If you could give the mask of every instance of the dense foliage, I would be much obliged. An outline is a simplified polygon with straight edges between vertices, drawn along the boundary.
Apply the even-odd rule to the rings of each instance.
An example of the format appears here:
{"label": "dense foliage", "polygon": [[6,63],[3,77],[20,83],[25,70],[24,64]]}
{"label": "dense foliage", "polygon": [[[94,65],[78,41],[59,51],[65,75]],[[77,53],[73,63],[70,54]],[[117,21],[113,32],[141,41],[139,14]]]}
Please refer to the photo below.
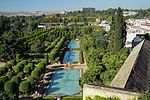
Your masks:
{"label": "dense foliage", "polygon": [[138,100],[149,100],[150,98],[150,93],[145,93],[141,94],[138,98]]}
{"label": "dense foliage", "polygon": [[108,36],[105,31],[98,27],[90,27],[87,29],[91,31],[90,35],[88,32],[84,32],[83,30],[84,33],[82,37],[81,44],[81,50],[85,53],[85,57],[88,68],[88,70],[82,75],[80,82],[82,86],[83,83],[98,84],[102,84],[109,85],[112,80],[115,76],[118,71],[127,57],[128,55],[128,49],[124,48],[122,49],[118,52],[114,54],[110,52],[109,53],[108,46]]}
{"label": "dense foliage", "polygon": [[126,33],[125,29],[126,31],[125,23],[123,17],[123,13],[121,9],[122,8],[118,8],[118,9],[115,16],[112,17],[112,24],[109,40],[110,40],[109,43],[109,50],[114,53],[118,52],[119,51],[123,48],[125,44]]}
{"label": "dense foliage", "polygon": [[95,98],[87,97],[86,96],[86,100],[121,100],[119,98],[115,97],[107,97],[107,98],[96,95],[96,96],[93,97]]}

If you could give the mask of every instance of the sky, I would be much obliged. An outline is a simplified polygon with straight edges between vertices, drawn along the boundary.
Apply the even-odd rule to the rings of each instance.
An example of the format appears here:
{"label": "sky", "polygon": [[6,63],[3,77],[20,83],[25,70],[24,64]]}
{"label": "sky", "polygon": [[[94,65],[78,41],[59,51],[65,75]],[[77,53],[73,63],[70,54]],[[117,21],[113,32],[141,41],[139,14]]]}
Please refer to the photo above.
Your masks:
{"label": "sky", "polygon": [[49,11],[53,12],[58,11],[70,11],[79,10],[83,7],[93,7],[97,9],[95,10],[101,10],[111,8],[116,8],[118,7],[132,9],[143,9],[150,8],[150,0],[0,0],[0,12],[5,11],[5,12],[20,11]]}

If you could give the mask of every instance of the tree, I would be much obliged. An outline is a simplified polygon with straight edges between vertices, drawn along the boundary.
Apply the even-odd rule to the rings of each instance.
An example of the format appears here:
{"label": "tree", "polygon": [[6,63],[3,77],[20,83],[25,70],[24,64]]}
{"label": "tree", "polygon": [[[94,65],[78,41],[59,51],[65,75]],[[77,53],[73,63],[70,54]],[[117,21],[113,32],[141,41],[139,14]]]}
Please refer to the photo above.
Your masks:
{"label": "tree", "polygon": [[24,81],[20,83],[19,87],[19,91],[25,93],[25,94],[30,93],[31,93],[32,89],[31,83],[27,81]]}
{"label": "tree", "polygon": [[[7,81],[4,86],[4,88],[6,92],[6,95],[5,92],[3,92],[4,94],[3,95],[5,94],[5,96],[2,97],[2,98],[6,98],[5,96],[7,96],[7,99],[6,100],[18,100],[18,87],[14,81]],[[9,98],[9,99],[8,99]],[[5,100],[5,99],[4,100]]]}
{"label": "tree", "polygon": [[14,62],[12,61],[9,62],[3,66],[5,67],[9,70],[7,71],[12,70],[12,67]]}
{"label": "tree", "polygon": [[0,76],[4,75],[4,71],[3,68],[0,68]]}
{"label": "tree", "polygon": [[3,91],[4,89],[4,83],[1,79],[0,81],[0,91]]}
{"label": "tree", "polygon": [[29,75],[31,72],[31,67],[27,65],[27,66],[24,67],[23,72]]}
{"label": "tree", "polygon": [[25,66],[26,66],[28,62],[26,61],[28,60],[22,60],[21,63]]}
{"label": "tree", "polygon": [[33,76],[29,76],[27,79],[27,82],[28,80],[31,84],[32,85],[36,84],[35,83],[35,78]]}
{"label": "tree", "polygon": [[15,72],[13,71],[9,72],[7,72],[6,75],[10,80],[15,74]]}
{"label": "tree", "polygon": [[1,70],[1,74],[6,74],[8,72],[8,68],[6,67],[1,67],[0,70]]}
{"label": "tree", "polygon": [[[100,75],[103,69],[104,68],[97,67],[93,67],[86,70],[86,71],[81,78],[80,82],[81,86],[84,84],[92,84],[90,83],[95,84],[101,84],[101,82]],[[102,67],[102,66],[101,65],[101,67]]]}
{"label": "tree", "polygon": [[22,71],[23,71],[23,69],[24,65],[21,63],[19,63],[13,68],[16,73],[18,73]]}
{"label": "tree", "polygon": [[2,80],[4,84],[6,82],[10,79],[6,76],[1,76],[0,79],[1,82]]}
{"label": "tree", "polygon": [[20,77],[16,76],[13,76],[11,79],[11,81],[13,81],[18,85],[19,85],[21,81]]}
{"label": "tree", "polygon": [[40,71],[41,70],[35,69],[34,69],[31,74],[31,76],[32,76],[37,79],[39,78],[41,74]]}
{"label": "tree", "polygon": [[21,79],[25,77],[25,74],[22,72],[18,73],[17,76],[21,78]]}
{"label": "tree", "polygon": [[17,63],[16,62],[15,60],[12,60],[7,63],[10,64],[12,66],[13,66]]}
{"label": "tree", "polygon": [[110,39],[109,37],[110,43],[109,44],[109,48],[111,52],[115,53],[122,49],[122,48],[125,44],[125,40],[126,34],[125,27],[126,29],[125,23],[123,18],[123,14],[121,8],[119,7],[115,16],[115,19],[112,19],[112,25],[113,25],[111,30]]}
{"label": "tree", "polygon": [[7,81],[4,86],[4,90],[9,93],[16,93],[18,90],[16,83],[13,81]]}
{"label": "tree", "polygon": [[29,29],[33,30],[37,28],[38,26],[38,25],[37,21],[36,21],[32,19],[30,19],[29,24]]}
{"label": "tree", "polygon": [[149,100],[150,98],[150,93],[145,93],[141,94],[138,98],[138,100]]}

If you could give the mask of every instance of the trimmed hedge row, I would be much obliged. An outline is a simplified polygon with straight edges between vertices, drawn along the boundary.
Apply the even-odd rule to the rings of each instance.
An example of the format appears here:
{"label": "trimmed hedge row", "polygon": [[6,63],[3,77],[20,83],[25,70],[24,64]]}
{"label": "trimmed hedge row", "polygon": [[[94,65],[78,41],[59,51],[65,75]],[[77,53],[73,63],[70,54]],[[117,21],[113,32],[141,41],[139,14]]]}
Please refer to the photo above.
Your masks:
{"label": "trimmed hedge row", "polygon": [[81,96],[66,96],[68,97],[63,97],[63,99],[61,100],[83,100],[83,97]]}
{"label": "trimmed hedge row", "polygon": [[48,55],[50,61],[54,60],[60,48],[65,40],[65,36],[64,38],[63,36],[54,48]]}
{"label": "trimmed hedge row", "polygon": [[44,50],[47,52],[48,52],[55,47],[55,46],[60,39],[62,37],[59,37],[53,41],[50,46],[49,46]]}

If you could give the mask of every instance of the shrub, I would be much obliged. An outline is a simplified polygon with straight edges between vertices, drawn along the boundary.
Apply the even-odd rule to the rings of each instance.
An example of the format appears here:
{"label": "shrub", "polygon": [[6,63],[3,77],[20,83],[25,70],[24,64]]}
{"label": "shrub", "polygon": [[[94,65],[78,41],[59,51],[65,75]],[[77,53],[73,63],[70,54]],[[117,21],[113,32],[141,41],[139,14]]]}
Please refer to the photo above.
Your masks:
{"label": "shrub", "polygon": [[35,66],[34,65],[33,63],[30,63],[27,65],[31,68],[31,72],[33,70]]}
{"label": "shrub", "polygon": [[63,97],[63,99],[61,100],[82,100],[83,99],[82,96],[69,96],[67,97]]}
{"label": "shrub", "polygon": [[1,70],[3,70],[3,72],[5,75],[8,71],[7,67],[1,67]]}
{"label": "shrub", "polygon": [[32,85],[36,84],[35,83],[35,78],[33,76],[29,76],[27,79],[27,82],[28,80],[31,84]]}
{"label": "shrub", "polygon": [[10,65],[12,64],[5,64],[4,67],[6,67],[9,71],[9,69],[12,70],[12,65],[14,64]]}
{"label": "shrub", "polygon": [[13,81],[7,81],[4,86],[4,90],[9,93],[16,93],[18,90],[16,83]]}
{"label": "shrub", "polygon": [[7,72],[6,75],[10,80],[15,74],[15,72],[13,71],[9,72]]}
{"label": "shrub", "polygon": [[22,60],[21,63],[25,66],[26,66],[28,62],[26,61],[28,60]]}
{"label": "shrub", "polygon": [[0,76],[4,75],[4,69],[2,68],[0,68]]}
{"label": "shrub", "polygon": [[17,76],[21,78],[21,79],[25,77],[25,74],[22,72],[18,73]]}
{"label": "shrub", "polygon": [[32,88],[31,83],[27,81],[24,81],[20,83],[19,87],[19,91],[24,93],[27,94],[27,93],[31,93]]}
{"label": "shrub", "polygon": [[0,91],[3,91],[4,89],[4,83],[1,79],[0,81]]}
{"label": "shrub", "polygon": [[31,76],[37,79],[40,78],[40,74],[41,75],[39,70],[38,69],[34,69],[31,74]]}
{"label": "shrub", "polygon": [[18,63],[14,68],[14,71],[17,73],[21,72],[22,70],[23,72],[23,67],[24,67],[22,63]]}
{"label": "shrub", "polygon": [[138,100],[149,100],[150,96],[150,93],[145,93],[141,94],[138,98]]}
{"label": "shrub", "polygon": [[17,63],[16,62],[15,60],[11,60],[7,63],[10,64],[12,66],[13,66]]}
{"label": "shrub", "polygon": [[29,75],[31,72],[31,67],[27,65],[27,66],[24,67],[23,72]]}
{"label": "shrub", "polygon": [[1,76],[0,79],[1,82],[2,80],[4,84],[6,82],[10,79],[6,76]]}
{"label": "shrub", "polygon": [[42,100],[54,100],[56,99],[52,96],[46,96],[42,98],[39,99]]}
{"label": "shrub", "polygon": [[11,79],[11,81],[13,81],[18,85],[19,85],[21,81],[20,77],[16,76],[13,76]]}

